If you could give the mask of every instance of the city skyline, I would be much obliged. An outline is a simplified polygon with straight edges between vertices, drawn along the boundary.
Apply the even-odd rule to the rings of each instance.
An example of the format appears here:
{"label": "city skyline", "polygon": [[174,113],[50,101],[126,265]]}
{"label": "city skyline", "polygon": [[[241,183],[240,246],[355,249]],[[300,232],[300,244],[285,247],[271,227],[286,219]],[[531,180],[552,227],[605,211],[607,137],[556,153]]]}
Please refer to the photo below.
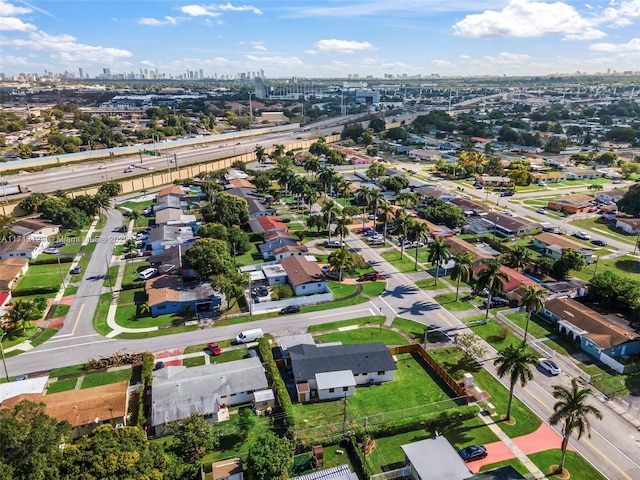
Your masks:
{"label": "city skyline", "polygon": [[159,71],[174,79],[193,70],[202,78],[235,78],[239,73],[263,71],[266,77],[358,77],[413,76],[536,75],[640,71],[640,0],[616,2],[549,2],[525,0],[503,0],[447,2],[441,0],[365,1],[255,1],[244,3],[196,3],[187,1],[133,2],[103,0],[87,2],[0,1],[0,40],[3,46],[0,69],[7,76],[35,72],[72,72],[97,77],[107,69],[113,72]]}

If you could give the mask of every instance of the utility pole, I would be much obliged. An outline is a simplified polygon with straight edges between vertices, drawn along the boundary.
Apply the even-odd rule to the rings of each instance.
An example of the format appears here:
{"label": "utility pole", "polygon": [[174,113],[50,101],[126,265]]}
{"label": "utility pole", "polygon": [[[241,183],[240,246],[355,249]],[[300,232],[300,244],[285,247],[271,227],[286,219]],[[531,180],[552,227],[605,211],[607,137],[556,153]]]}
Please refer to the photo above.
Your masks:
{"label": "utility pole", "polygon": [[347,404],[348,404],[346,391],[343,400],[343,438],[347,438]]}
{"label": "utility pole", "polygon": [[6,361],[4,353],[4,349],[2,345],[2,341],[5,335],[5,333],[1,328],[0,331],[0,354],[1,354],[5,372],[6,381],[9,382],[9,377],[7,368],[6,363]]}
{"label": "utility pole", "polygon": [[106,273],[109,286],[111,295],[113,296],[113,289],[111,281],[111,279],[109,271],[109,263],[107,259],[107,257],[105,257],[105,263],[107,268]]}

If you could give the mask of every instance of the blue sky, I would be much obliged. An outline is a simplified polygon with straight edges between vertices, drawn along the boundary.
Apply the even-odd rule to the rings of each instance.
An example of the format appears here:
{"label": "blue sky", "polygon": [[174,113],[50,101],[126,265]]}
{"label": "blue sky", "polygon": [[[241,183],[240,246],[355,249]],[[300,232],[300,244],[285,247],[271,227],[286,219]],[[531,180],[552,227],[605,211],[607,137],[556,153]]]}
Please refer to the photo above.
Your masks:
{"label": "blue sky", "polygon": [[594,1],[476,0],[276,0],[216,3],[166,0],[28,0],[0,0],[0,71],[6,75],[47,71],[77,73],[79,67],[92,76],[107,68],[113,73],[153,69],[173,75],[201,68],[206,76],[234,75],[239,72],[264,70],[265,77],[345,77],[349,74],[381,76],[388,74],[459,76],[482,75],[543,75],[557,73],[624,71],[640,71],[640,0]]}

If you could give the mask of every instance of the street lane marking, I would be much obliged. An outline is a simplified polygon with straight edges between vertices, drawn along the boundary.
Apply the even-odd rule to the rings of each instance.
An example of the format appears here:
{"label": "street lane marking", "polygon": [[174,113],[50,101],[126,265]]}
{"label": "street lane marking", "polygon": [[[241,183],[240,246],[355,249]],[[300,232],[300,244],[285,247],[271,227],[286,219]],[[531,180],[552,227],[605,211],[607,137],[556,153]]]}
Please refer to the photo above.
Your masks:
{"label": "street lane marking", "polygon": [[[604,459],[608,463],[624,477],[629,480],[635,480],[627,474],[616,464],[598,450],[587,437],[584,441],[600,458]],[[597,468],[596,466],[596,470],[601,471]],[[618,452],[623,453],[619,451],[619,449]],[[623,456],[627,456],[623,454]]]}
{"label": "street lane marking", "polygon": [[438,311],[437,314],[442,320],[444,320],[447,325],[451,326],[455,326],[456,324],[450,322],[449,320],[442,312]]}
{"label": "street lane marking", "polygon": [[[346,314],[343,312],[339,313],[329,314],[311,317],[308,319],[312,320],[326,318],[336,316],[343,316]],[[372,315],[374,315],[373,311],[370,309],[358,309],[360,310],[355,310],[348,313],[368,312]]]}
{"label": "street lane marking", "polygon": [[80,309],[76,318],[76,320],[74,326],[72,330],[71,335],[74,335],[80,319],[80,317],[84,308],[84,304],[85,303],[81,304]]}
{"label": "street lane marking", "polygon": [[56,347],[44,350],[35,350],[27,351],[21,355],[26,355],[34,353],[39,353],[52,351],[64,349],[69,349],[73,347],[77,347],[81,346],[92,345],[100,343],[116,341],[112,339],[103,340],[94,342],[89,342],[71,345]]}
{"label": "street lane marking", "polygon": [[[390,309],[394,316],[398,316],[397,312],[393,309],[387,301],[381,296],[377,297]],[[373,303],[372,300],[371,303]]]}
{"label": "street lane marking", "polygon": [[[48,340],[48,343],[51,343],[65,341],[72,339],[76,339],[80,338],[91,337],[96,336],[101,337],[100,335],[96,333],[97,334],[91,334],[74,337],[73,338],[73,334],[67,334],[61,335],[56,338],[55,337],[50,340]],[[62,338],[65,337],[67,338]]]}

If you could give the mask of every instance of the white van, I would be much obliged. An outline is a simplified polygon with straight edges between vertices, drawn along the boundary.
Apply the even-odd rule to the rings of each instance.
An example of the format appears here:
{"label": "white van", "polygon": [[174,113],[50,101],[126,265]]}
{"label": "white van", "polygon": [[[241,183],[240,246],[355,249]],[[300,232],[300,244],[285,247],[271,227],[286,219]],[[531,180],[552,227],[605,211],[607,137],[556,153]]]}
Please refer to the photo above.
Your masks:
{"label": "white van", "polygon": [[236,343],[240,344],[245,343],[252,342],[264,336],[262,329],[259,328],[243,331],[235,337]]}
{"label": "white van", "polygon": [[156,268],[148,268],[140,272],[138,276],[139,280],[146,280],[158,274],[158,269]]}

